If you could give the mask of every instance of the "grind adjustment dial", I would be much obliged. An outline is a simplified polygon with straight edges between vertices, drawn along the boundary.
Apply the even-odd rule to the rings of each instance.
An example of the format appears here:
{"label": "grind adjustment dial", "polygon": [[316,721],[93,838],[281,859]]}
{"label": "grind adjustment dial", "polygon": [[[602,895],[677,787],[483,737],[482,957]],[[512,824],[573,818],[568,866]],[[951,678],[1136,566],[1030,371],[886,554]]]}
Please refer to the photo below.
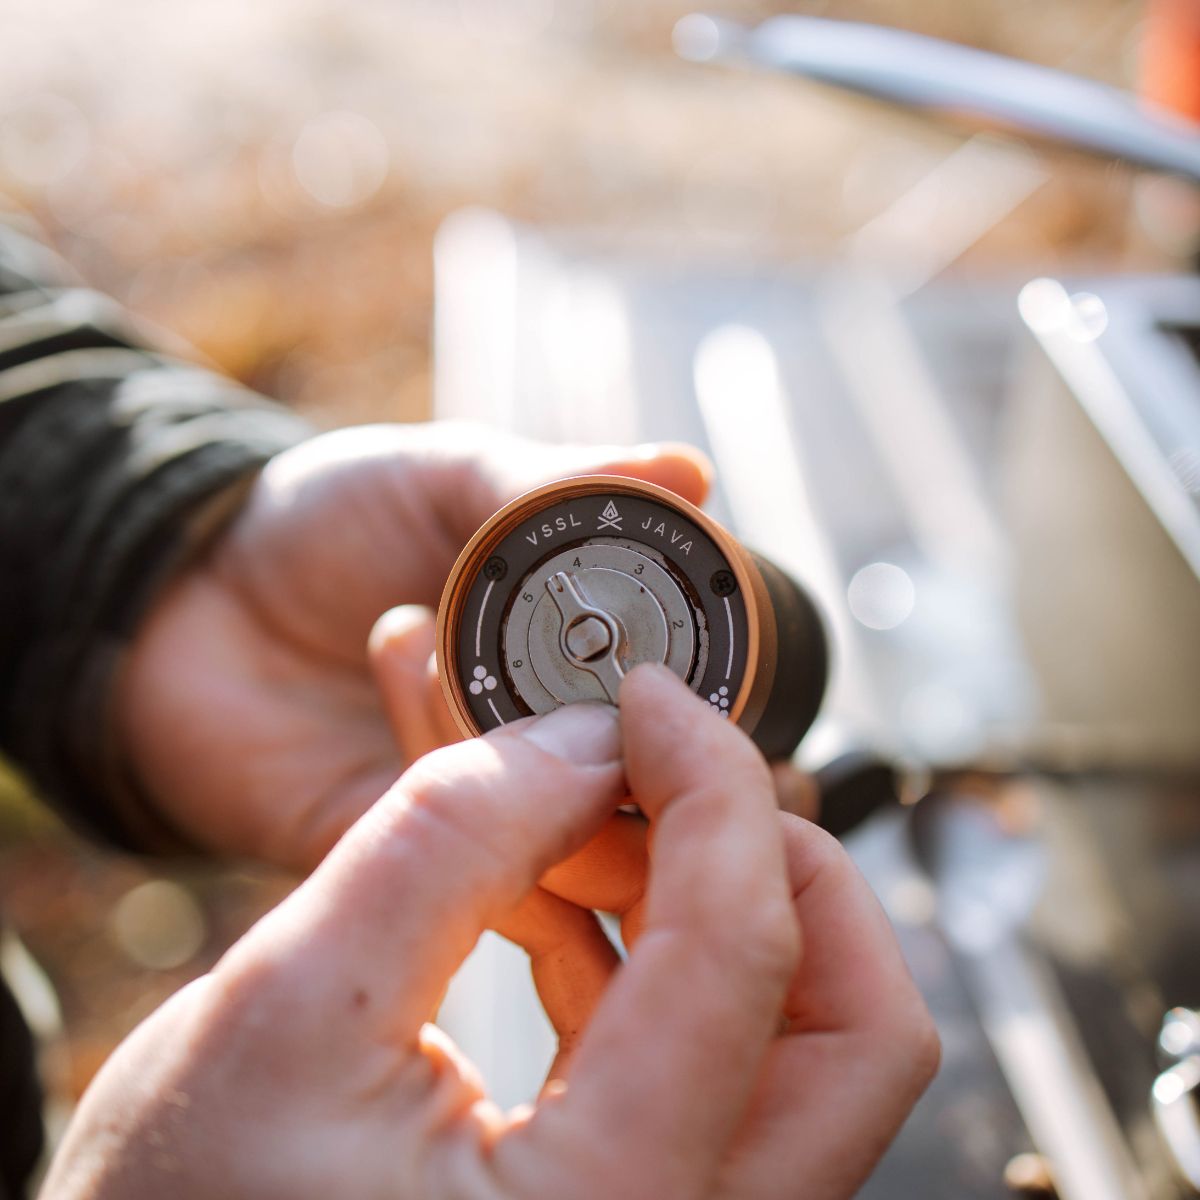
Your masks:
{"label": "grind adjustment dial", "polygon": [[622,678],[644,661],[666,665],[723,716],[744,726],[769,756],[789,754],[814,717],[825,684],[826,648],[820,620],[806,594],[772,564],[751,554],[701,511],[664,489],[621,477],[589,476],[560,481],[518,498],[491,518],[466,547],[450,575],[439,610],[438,657],[443,688],[457,723],[468,736],[572,702],[590,700],[617,703]]}

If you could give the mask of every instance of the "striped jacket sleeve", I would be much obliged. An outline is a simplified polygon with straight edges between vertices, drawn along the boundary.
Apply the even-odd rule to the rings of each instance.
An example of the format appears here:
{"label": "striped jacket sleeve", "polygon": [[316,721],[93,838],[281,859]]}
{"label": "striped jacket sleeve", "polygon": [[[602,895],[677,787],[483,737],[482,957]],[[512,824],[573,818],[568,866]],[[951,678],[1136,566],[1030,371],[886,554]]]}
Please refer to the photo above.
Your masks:
{"label": "striped jacket sleeve", "polygon": [[138,803],[112,731],[109,697],[125,649],[155,592],[234,508],[258,469],[272,455],[309,435],[307,426],[285,410],[208,371],[167,358],[142,346],[129,318],[112,301],[70,283],[62,265],[39,243],[0,219],[0,752],[25,773],[38,792],[76,822],[125,845],[144,847],[165,841],[150,809]]}

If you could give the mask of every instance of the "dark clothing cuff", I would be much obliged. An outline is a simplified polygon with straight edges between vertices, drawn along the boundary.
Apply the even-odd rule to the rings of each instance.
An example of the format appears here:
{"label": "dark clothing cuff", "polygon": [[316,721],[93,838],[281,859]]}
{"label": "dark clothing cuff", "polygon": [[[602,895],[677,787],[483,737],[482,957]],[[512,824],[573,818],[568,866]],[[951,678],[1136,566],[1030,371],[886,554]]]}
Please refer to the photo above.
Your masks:
{"label": "dark clothing cuff", "polygon": [[73,820],[125,846],[143,849],[163,845],[165,834],[150,808],[138,803],[114,735],[110,700],[114,682],[137,624],[163,585],[214,536],[268,458],[310,435],[310,427],[285,410],[202,369],[179,364],[136,347],[136,334],[118,308],[90,293],[51,288],[28,272],[51,261],[0,226],[0,747],[28,776],[39,792]]}

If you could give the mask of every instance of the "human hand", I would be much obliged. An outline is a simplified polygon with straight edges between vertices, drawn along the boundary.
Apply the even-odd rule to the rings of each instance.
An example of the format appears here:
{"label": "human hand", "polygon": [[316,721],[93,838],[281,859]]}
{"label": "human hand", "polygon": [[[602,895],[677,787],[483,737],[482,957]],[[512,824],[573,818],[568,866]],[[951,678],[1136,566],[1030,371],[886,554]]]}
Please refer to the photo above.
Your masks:
{"label": "human hand", "polygon": [[[118,729],[140,787],[168,821],[199,847],[262,859],[308,871],[351,824],[420,753],[458,737],[427,665],[433,642],[433,607],[458,552],[483,521],[512,497],[549,480],[587,471],[627,475],[659,484],[698,504],[707,490],[708,466],[701,455],[684,447],[592,448],[546,446],[473,425],[364,426],[318,436],[269,462],[239,515],[205,558],[190,567],[161,597],[138,632],[118,694]],[[389,615],[368,648],[368,636],[379,615],[402,603],[411,607]]]}
{"label": "human hand", "polygon": [[[832,1199],[853,1194],[933,1073],[937,1039],[882,914],[840,846],[812,826],[777,811],[767,770],[753,745],[661,668],[640,667],[623,684],[619,738],[612,709],[580,704],[432,754],[413,767],[337,846],[311,878],[199,979],[151,1017],[114,1055],[85,1097],[48,1177],[45,1200],[162,1197],[421,1197],[719,1200]],[[585,844],[622,800],[621,741],[626,775],[651,821],[653,851],[644,928],[621,967],[597,926],[572,944],[586,1029],[561,1079],[527,1112],[505,1115],[488,1101],[469,1063],[427,1020],[451,974],[485,926],[503,922],[554,862]]]}

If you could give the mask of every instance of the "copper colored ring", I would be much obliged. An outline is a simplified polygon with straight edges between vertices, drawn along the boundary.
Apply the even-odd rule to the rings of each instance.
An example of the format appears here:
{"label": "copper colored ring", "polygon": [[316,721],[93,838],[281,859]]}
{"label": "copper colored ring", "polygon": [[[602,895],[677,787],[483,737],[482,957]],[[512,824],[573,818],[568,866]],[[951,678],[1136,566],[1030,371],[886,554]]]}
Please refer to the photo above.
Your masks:
{"label": "copper colored ring", "polygon": [[[733,573],[745,610],[745,662],[740,684],[730,699],[729,716],[752,735],[759,726],[769,702],[774,705],[779,694],[777,668],[780,661],[779,631],[774,604],[779,602],[779,583],[773,574],[770,588],[757,559],[732,535],[694,505],[657,485],[620,476],[582,476],[550,483],[522,495],[494,514],[467,543],[450,573],[439,606],[436,639],[437,666],[445,698],[455,722],[466,737],[485,731],[471,708],[464,683],[460,651],[464,618],[470,592],[482,578],[483,568],[506,538],[531,518],[560,504],[595,496],[635,497],[664,507],[701,530]],[[631,545],[650,544],[624,529],[621,536]],[[822,638],[819,668],[823,687],[825,665]],[[696,592],[709,582],[688,577]],[[510,590],[520,581],[506,578],[505,583]],[[785,580],[781,573],[764,563],[768,571]],[[682,566],[675,564],[682,575],[687,576]]]}

